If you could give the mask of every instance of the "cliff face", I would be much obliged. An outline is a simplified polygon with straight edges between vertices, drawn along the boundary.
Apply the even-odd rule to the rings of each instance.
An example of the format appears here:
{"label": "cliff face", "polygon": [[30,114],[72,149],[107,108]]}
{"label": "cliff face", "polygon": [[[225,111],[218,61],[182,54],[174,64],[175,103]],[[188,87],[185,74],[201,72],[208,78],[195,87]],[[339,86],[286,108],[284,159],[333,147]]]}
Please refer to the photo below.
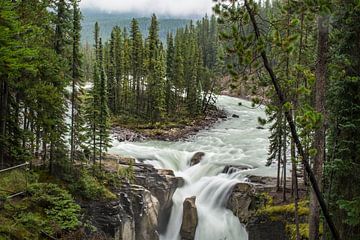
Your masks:
{"label": "cliff face", "polygon": [[[281,203],[273,200],[276,199],[276,179],[270,177],[248,176],[249,183],[239,183],[234,186],[229,196],[227,207],[239,218],[240,222],[244,224],[248,233],[248,240],[260,240],[264,239],[271,240],[281,240],[294,239],[295,230],[294,213],[295,210],[294,203]],[[307,218],[309,210],[307,201],[303,199],[299,201],[298,215],[299,213],[299,222],[301,230],[300,235],[306,240],[308,229],[303,228],[307,225]],[[305,191],[302,187],[299,191]]]}
{"label": "cliff face", "polygon": [[146,240],[150,239],[154,240],[159,239],[159,233],[166,228],[166,223],[170,213],[172,205],[172,197],[177,187],[181,186],[183,182],[182,178],[175,177],[171,170],[156,170],[153,166],[128,160],[118,160],[118,165],[125,168],[131,166],[133,170],[133,182],[125,182],[119,186],[112,190],[117,196],[116,200],[109,202],[92,202],[84,206],[88,217],[90,221],[99,231],[104,233],[108,237],[114,238],[116,240]]}

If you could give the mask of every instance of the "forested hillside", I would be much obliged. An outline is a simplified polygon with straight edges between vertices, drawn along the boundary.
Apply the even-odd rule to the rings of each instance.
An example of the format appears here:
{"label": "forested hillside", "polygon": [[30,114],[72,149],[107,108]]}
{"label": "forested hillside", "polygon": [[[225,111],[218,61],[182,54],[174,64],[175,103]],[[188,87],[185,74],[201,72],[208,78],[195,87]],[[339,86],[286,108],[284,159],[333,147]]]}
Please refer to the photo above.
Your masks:
{"label": "forested hillside", "polygon": [[[214,14],[195,20],[158,18],[156,14],[143,19],[136,15],[106,14],[91,12],[80,13],[79,0],[28,1],[4,0],[0,3],[0,239],[104,239],[159,240],[186,239],[209,240],[228,239],[237,240],[326,239],[345,240],[360,239],[360,6],[359,0],[319,0],[215,1]],[[221,91],[248,99],[219,96]]]}
{"label": "forested hillside", "polygon": [[[93,40],[93,28],[96,21],[102,26],[101,36],[105,41],[109,40],[111,32],[113,27],[118,26],[122,29],[125,27],[129,30],[131,25],[132,18],[136,18],[139,24],[139,29],[143,36],[147,37],[149,28],[151,23],[151,18],[148,16],[144,16],[135,13],[131,14],[109,13],[98,11],[91,10],[87,10],[82,12],[82,26],[81,39],[84,44],[86,42],[91,43]],[[166,17],[159,17],[159,36],[160,40],[164,42],[166,41],[166,37],[169,32],[175,33],[177,29],[183,27],[189,23],[190,19],[177,19]]]}

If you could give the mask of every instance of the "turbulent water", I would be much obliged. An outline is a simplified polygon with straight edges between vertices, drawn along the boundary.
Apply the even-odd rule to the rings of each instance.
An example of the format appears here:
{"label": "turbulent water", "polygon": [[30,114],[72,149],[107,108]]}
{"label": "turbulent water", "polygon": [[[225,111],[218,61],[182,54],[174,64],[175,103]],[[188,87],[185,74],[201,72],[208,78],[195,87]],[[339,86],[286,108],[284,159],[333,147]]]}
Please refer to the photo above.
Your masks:
{"label": "turbulent water", "polygon": [[[121,143],[115,142],[111,152],[129,156],[144,160],[158,168],[173,169],[176,175],[185,178],[185,185],[177,190],[173,197],[173,206],[166,232],[160,236],[161,240],[177,240],[181,238],[179,234],[182,218],[182,207],[184,199],[196,195],[196,203],[199,219],[195,239],[200,240],[247,240],[247,234],[244,228],[231,211],[225,208],[226,199],[232,186],[240,181],[244,181],[246,175],[250,174],[254,175],[273,176],[276,172],[273,167],[265,167],[268,147],[268,129],[257,129],[257,117],[266,117],[263,108],[252,109],[249,102],[226,96],[220,96],[218,100],[218,106],[225,109],[230,115],[237,114],[240,118],[230,118],[217,124],[213,128],[201,131],[196,135],[185,141],[174,142],[158,141],[148,141],[136,143],[125,142]],[[246,165],[252,169],[230,174],[222,173],[226,165]],[[189,162],[194,153],[203,151],[205,155],[199,164],[190,167]],[[237,104],[242,101],[242,105]]]}

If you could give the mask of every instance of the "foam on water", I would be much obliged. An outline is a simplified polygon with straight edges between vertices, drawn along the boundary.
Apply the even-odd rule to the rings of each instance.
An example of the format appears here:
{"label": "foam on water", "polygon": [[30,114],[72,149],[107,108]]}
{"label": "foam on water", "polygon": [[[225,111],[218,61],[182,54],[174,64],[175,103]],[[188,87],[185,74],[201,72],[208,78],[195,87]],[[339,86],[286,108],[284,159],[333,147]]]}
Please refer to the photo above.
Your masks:
{"label": "foam on water", "polygon": [[[196,203],[199,219],[195,239],[200,240],[244,240],[248,238],[245,229],[231,211],[225,208],[228,195],[233,185],[240,181],[244,181],[245,176],[249,174],[267,176],[272,176],[276,174],[275,167],[265,167],[267,156],[269,133],[267,129],[257,129],[257,117],[266,117],[263,108],[249,109],[250,103],[240,99],[224,96],[220,96],[218,100],[218,106],[225,109],[230,115],[237,114],[241,118],[233,118],[220,122],[210,129],[201,131],[196,135],[185,141],[172,142],[160,141],[148,141],[136,143],[122,142],[115,142],[110,152],[133,157],[153,165],[157,168],[173,169],[176,176],[184,177],[185,185],[177,190],[173,197],[173,206],[166,232],[160,236],[161,240],[180,240],[179,232],[181,227],[183,202],[186,197],[196,196]],[[222,174],[225,165],[245,165],[253,168],[231,174]],[[205,155],[200,163],[190,167],[189,162],[195,152],[205,152]],[[241,101],[242,105],[237,104]]]}

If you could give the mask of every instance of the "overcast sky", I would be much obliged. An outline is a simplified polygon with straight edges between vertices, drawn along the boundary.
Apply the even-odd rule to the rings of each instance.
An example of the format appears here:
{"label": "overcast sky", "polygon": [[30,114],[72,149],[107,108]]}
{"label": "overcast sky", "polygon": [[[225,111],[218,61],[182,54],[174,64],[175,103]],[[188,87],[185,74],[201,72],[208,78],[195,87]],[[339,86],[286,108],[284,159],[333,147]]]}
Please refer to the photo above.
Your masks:
{"label": "overcast sky", "polygon": [[186,16],[197,15],[202,16],[206,13],[211,14],[211,9],[213,4],[213,0],[81,0],[81,7],[84,9],[97,9],[109,12],[116,12],[125,13],[134,12],[146,15],[153,13],[160,15],[182,16]]}

